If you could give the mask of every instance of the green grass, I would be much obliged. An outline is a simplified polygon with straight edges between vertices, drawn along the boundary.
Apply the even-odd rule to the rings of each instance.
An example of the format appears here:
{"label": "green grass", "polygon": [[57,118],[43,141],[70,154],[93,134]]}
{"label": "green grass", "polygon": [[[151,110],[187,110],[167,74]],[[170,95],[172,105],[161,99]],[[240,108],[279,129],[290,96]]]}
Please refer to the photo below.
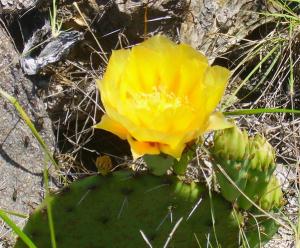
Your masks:
{"label": "green grass", "polygon": [[49,222],[49,227],[51,239],[51,242],[52,248],[57,248],[56,240],[55,235],[55,231],[54,224],[53,220],[52,207],[49,196],[50,196],[49,187],[48,171],[49,170],[45,167],[43,175],[44,177],[46,195],[45,199],[47,207],[47,213]]}
{"label": "green grass", "polygon": [[[260,70],[262,65],[272,56],[277,53],[278,54],[279,54],[280,46],[281,48],[282,39],[272,39],[271,41],[267,40],[266,42],[270,42],[274,43],[275,47],[271,49],[246,77],[224,103],[222,104],[221,111],[223,111],[231,106],[234,101],[233,100],[237,95],[240,90],[247,84],[252,76]],[[263,44],[260,44],[250,53],[251,55],[249,59],[252,58],[258,54],[262,49],[265,49],[265,42],[261,43]],[[244,66],[245,60],[244,60],[234,69],[236,70],[240,69],[241,66]],[[264,73],[264,78],[266,78],[268,74],[269,74],[271,70],[274,65],[273,65],[269,71],[269,73]],[[259,87],[263,82],[262,80],[257,84],[255,89]],[[248,95],[251,94],[250,92]],[[247,96],[243,97],[246,98]]]}
{"label": "green grass", "polygon": [[12,229],[18,236],[18,237],[22,239],[26,245],[30,248],[38,248],[35,245],[27,235],[12,221],[4,211],[0,210],[0,218],[2,218],[5,223],[12,228]]}
{"label": "green grass", "polygon": [[53,38],[58,37],[61,32],[61,30],[63,22],[62,20],[58,20],[57,13],[57,5],[56,0],[53,0],[52,3],[52,11],[50,8],[49,12],[50,16],[50,20],[51,32]]}
{"label": "green grass", "polygon": [[270,113],[268,114],[277,113],[287,113],[300,115],[300,110],[293,109],[277,108],[259,108],[257,109],[238,109],[236,110],[223,112],[224,115],[227,116],[233,116],[252,115],[263,114]]}

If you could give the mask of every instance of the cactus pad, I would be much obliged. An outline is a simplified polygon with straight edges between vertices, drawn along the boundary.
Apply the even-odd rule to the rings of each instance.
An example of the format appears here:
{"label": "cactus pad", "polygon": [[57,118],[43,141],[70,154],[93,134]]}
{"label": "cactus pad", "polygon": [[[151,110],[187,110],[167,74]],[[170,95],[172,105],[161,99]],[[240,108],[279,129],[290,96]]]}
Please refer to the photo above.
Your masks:
{"label": "cactus pad", "polygon": [[[136,175],[131,172],[123,171],[114,173],[106,177],[100,176],[92,176],[73,183],[59,193],[50,196],[57,246],[63,248],[78,247],[82,248],[119,247],[148,247],[142,235],[143,234],[154,247],[163,247],[176,224],[179,224],[173,235],[168,247],[199,247],[199,243],[204,248],[210,243],[212,247],[218,247],[217,243],[222,247],[238,247],[239,233],[239,227],[242,222],[242,217],[232,210],[231,205],[220,196],[213,193],[211,198],[203,186],[196,184],[186,184],[173,177],[158,177],[150,175]],[[46,204],[44,203],[33,213],[24,229],[24,231],[38,247],[46,248],[51,247],[50,235],[48,225]],[[22,248],[27,246],[19,239],[15,248]]]}
{"label": "cactus pad", "polygon": [[257,211],[255,209],[254,214],[257,213],[257,215],[252,214],[249,218],[245,227],[245,231],[246,239],[244,240],[245,246],[244,244],[245,247],[258,248],[262,247],[270,240],[271,240],[274,235],[277,231],[279,227],[279,226],[274,219],[268,217],[263,215]]}

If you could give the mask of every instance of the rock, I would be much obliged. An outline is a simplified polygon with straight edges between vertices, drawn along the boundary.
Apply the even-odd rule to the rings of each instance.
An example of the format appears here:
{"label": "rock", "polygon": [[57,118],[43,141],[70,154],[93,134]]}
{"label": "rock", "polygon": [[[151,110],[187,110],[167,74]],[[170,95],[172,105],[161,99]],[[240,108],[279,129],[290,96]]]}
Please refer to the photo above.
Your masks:
{"label": "rock", "polygon": [[[43,170],[46,165],[44,153],[28,127],[20,117],[14,106],[0,96],[0,193],[0,209],[9,210],[26,214],[30,213],[40,202],[43,197]],[[24,77],[19,65],[18,59],[18,55],[5,31],[0,26],[0,88],[15,97],[39,129],[41,135],[52,151],[54,148],[54,134],[53,134],[50,120],[45,112],[43,102],[34,93],[34,89],[31,81]],[[4,239],[12,239],[11,235],[2,235],[7,232],[7,228],[2,229],[3,223],[0,219],[0,246]],[[24,220],[11,215],[11,218],[20,225],[24,224]]]}
{"label": "rock", "polygon": [[[42,69],[48,65],[59,61],[68,54],[71,48],[79,41],[83,39],[83,34],[77,31],[67,31],[61,32],[55,37],[50,37],[46,40],[44,33],[48,31],[48,35],[50,32],[50,25],[48,21],[41,29],[37,30],[33,35],[26,43],[23,50],[22,54],[24,54],[21,59],[21,66],[23,70],[26,75],[36,75]],[[41,51],[38,55],[32,56],[30,51],[36,52],[34,48],[40,44],[43,44]]]}
{"label": "rock", "polygon": [[189,12],[181,26],[180,32],[182,41],[188,43],[205,53],[212,60],[221,54],[229,50],[229,48],[238,43],[250,33],[264,22],[266,22],[266,18],[261,18],[260,13],[266,10],[266,1],[260,0],[205,0],[201,1],[195,0],[190,0]]}
{"label": "rock", "polygon": [[266,18],[261,18],[260,12],[267,10],[266,1],[262,0],[205,0],[201,1],[197,0],[179,0],[181,1],[169,0],[148,1],[118,0],[113,2],[109,1],[103,1],[89,0],[88,4],[97,14],[101,13],[101,19],[95,27],[104,36],[121,29],[120,33],[124,33],[131,44],[138,42],[144,35],[145,10],[147,5],[147,32],[150,36],[155,33],[161,32],[175,39],[189,44],[205,53],[212,61],[238,43],[264,22],[266,22]]}
{"label": "rock", "polygon": [[[94,23],[94,27],[103,38],[104,48],[112,49],[104,44],[109,42],[111,46],[115,46],[121,38],[124,41],[128,41],[128,45],[136,44],[145,38],[145,30],[147,37],[160,32],[178,40],[178,32],[188,5],[186,0],[164,0],[152,1],[147,4],[147,0],[139,1],[124,1],[120,0],[116,1],[103,1],[89,0],[88,3],[91,9],[93,9],[93,16],[100,15],[99,21]],[[91,10],[89,14],[91,17]],[[82,9],[84,9],[82,4]],[[88,12],[86,8],[86,13]]]}
{"label": "rock", "polygon": [[33,8],[39,4],[42,0],[0,0],[0,14],[4,13],[5,14],[13,14],[21,12],[23,12],[32,8]]}

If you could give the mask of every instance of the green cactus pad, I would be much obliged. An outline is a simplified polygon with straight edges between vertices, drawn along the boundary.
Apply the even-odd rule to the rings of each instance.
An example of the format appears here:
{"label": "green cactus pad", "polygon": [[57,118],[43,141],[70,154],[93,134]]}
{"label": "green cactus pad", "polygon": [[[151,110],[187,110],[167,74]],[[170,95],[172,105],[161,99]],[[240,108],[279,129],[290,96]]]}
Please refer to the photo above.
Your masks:
{"label": "green cactus pad", "polygon": [[253,215],[251,215],[249,221],[248,219],[247,224],[245,227],[245,231],[246,239],[242,242],[244,242],[244,247],[259,248],[264,246],[267,242],[271,240],[274,235],[277,231],[279,227],[275,220],[266,216],[262,216],[259,212],[257,216]]}
{"label": "green cactus pad", "polygon": [[[241,161],[241,162],[226,160],[228,161],[225,161],[219,162],[227,174],[239,189],[244,191],[247,183],[247,179],[249,167],[249,165],[248,161]],[[218,182],[220,186],[221,192],[224,198],[229,201],[231,202],[235,202],[240,195],[241,194],[239,190],[235,187],[232,184],[218,167],[217,166],[215,170]]]}
{"label": "green cactus pad", "polygon": [[[119,247],[148,247],[141,233],[145,235],[153,247],[163,247],[176,224],[178,224],[168,247],[199,247],[199,243],[204,248],[210,243],[212,247],[238,247],[239,233],[239,227],[242,221],[242,217],[234,212],[230,204],[217,194],[210,196],[203,186],[194,183],[189,185],[185,184],[174,177],[158,177],[150,175],[135,175],[131,172],[122,171],[106,177],[98,176],[92,176],[76,182],[65,188],[59,193],[55,194],[50,197],[56,237],[57,247],[62,248],[78,247],[82,248]],[[51,243],[48,225],[46,203],[44,203],[33,213],[24,229],[24,231],[39,248],[51,248]],[[27,246],[19,239],[14,248],[22,248]]]}

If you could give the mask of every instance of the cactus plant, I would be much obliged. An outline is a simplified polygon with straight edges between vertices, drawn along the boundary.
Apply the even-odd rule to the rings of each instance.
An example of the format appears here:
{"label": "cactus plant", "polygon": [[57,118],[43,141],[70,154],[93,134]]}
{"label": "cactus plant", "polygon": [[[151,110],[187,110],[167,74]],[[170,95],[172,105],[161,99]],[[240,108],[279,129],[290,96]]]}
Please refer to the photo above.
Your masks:
{"label": "cactus plant", "polygon": [[[248,137],[246,132],[241,130],[236,126],[232,126],[234,127],[228,129],[222,130],[215,132],[214,141],[214,145],[211,151],[216,163],[220,164],[221,166],[234,183],[237,185],[240,190],[245,190],[246,182],[247,184],[248,171],[250,167],[248,155]],[[223,197],[227,200],[231,202],[235,202],[240,195],[239,190],[235,188],[220,169],[215,165],[216,170],[215,170],[218,182],[220,186]]]}
{"label": "cactus plant", "polygon": [[[257,202],[261,196],[265,193],[273,173],[276,167],[275,162],[275,153],[273,148],[268,142],[265,138],[260,135],[257,135],[249,140],[249,155],[251,159],[249,163],[250,167],[248,171],[247,182],[244,192],[249,198],[255,202]],[[240,196],[236,203],[242,208],[245,209],[249,209],[253,204],[243,196]]]}
{"label": "cactus plant", "polygon": [[213,150],[212,150],[215,157],[221,160],[225,160],[240,161],[244,160],[248,150],[248,136],[246,131],[243,131],[239,129],[235,124],[233,127],[227,129],[216,131],[214,137],[214,143]]}
{"label": "cactus plant", "polygon": [[[240,214],[236,215],[229,203],[217,194],[208,194],[204,186],[194,183],[189,185],[180,181],[175,177],[158,177],[150,175],[136,175],[131,172],[124,171],[111,173],[108,177],[98,176],[93,176],[73,183],[57,194],[53,194],[50,198],[57,244],[59,248],[80,247],[147,247],[146,243],[141,234],[141,231],[154,247],[163,247],[174,227],[179,220],[183,218],[168,245],[176,247],[199,247],[198,242],[203,247],[210,243],[212,247],[238,247],[239,228],[243,220]],[[24,229],[24,231],[38,247],[49,248],[51,244],[48,226],[46,203],[44,203],[33,213]],[[14,248],[27,247],[19,239]]]}
{"label": "cactus plant", "polygon": [[173,172],[178,175],[184,175],[186,172],[188,165],[196,155],[197,144],[199,141],[198,142],[188,145],[187,147],[182,154],[182,155],[179,161],[175,160],[172,167],[173,168]]}
{"label": "cactus plant", "polygon": [[[249,217],[246,223],[245,229],[246,239],[245,241],[248,245],[248,247],[255,248],[259,248],[270,240],[277,231],[279,226],[275,219],[271,218],[261,213],[259,209],[253,208],[255,209],[251,209]],[[270,180],[268,184],[265,192],[259,200],[258,205],[263,209],[271,214],[278,212],[282,207],[284,203],[283,196],[278,179],[273,175]]]}
{"label": "cactus plant", "polygon": [[170,169],[173,164],[175,160],[175,159],[170,156],[165,154],[155,155],[150,155],[148,154],[143,156],[144,161],[146,164],[151,174],[152,173],[153,175],[160,176],[166,174],[167,170]]}
{"label": "cactus plant", "polygon": [[[218,166],[216,166],[216,174],[221,190],[221,192],[225,199],[236,204],[240,208],[247,210],[254,204],[250,201],[257,202],[265,192],[268,184],[275,169],[275,156],[273,147],[269,144],[265,138],[260,135],[250,138],[248,138],[247,133],[235,126],[231,128],[216,132],[214,139],[214,145],[211,149],[215,162],[220,165],[226,173],[239,189],[238,189],[231,183]],[[241,191],[246,194],[251,201],[244,197]]]}
{"label": "cactus plant", "polygon": [[263,209],[267,211],[275,211],[279,209],[283,206],[284,202],[283,195],[278,179],[273,175],[267,187],[265,192],[259,200],[259,206]]}
{"label": "cactus plant", "polygon": [[272,238],[277,231],[279,226],[274,219],[268,217],[260,214],[256,215],[251,215],[247,221],[247,225],[245,227],[245,234],[246,238],[244,241],[245,247],[258,248],[262,247],[265,244]]}

